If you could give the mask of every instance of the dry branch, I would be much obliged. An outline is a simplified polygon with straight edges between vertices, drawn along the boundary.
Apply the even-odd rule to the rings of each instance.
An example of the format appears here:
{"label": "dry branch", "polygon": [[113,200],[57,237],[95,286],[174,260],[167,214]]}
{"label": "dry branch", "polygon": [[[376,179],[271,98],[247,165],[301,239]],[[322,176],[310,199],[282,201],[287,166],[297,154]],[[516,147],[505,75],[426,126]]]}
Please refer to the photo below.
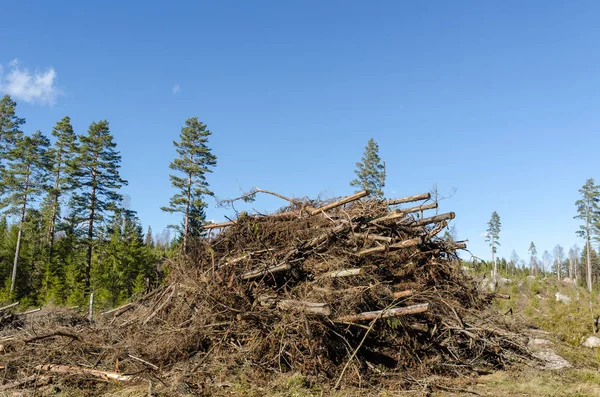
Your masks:
{"label": "dry branch", "polygon": [[412,290],[403,290],[405,291],[400,291],[394,292],[391,294],[392,298],[397,299],[410,296],[414,294],[414,291]]}
{"label": "dry branch", "polygon": [[315,303],[303,301],[295,300],[284,299],[277,302],[277,308],[284,310],[295,310],[318,315],[327,316],[331,315],[331,306],[327,303]]}
{"label": "dry branch", "polygon": [[269,267],[265,269],[259,269],[244,273],[241,277],[244,280],[252,279],[275,273],[287,271],[291,269],[291,265],[288,263],[283,263],[275,266]]}
{"label": "dry branch", "polygon": [[45,365],[40,365],[36,366],[36,370],[40,371],[51,372],[60,374],[75,375],[87,375],[105,380],[130,381],[133,379],[133,376],[127,375],[123,375],[113,372],[104,371],[92,369],[73,366],[65,365],[61,365],[47,364]]}
{"label": "dry branch", "polygon": [[20,304],[20,302],[17,302],[10,304],[3,307],[0,307],[0,312],[7,310],[11,308],[15,307]]}
{"label": "dry branch", "polygon": [[354,233],[354,236],[359,238],[368,239],[376,241],[383,241],[389,243],[391,243],[392,239],[391,237],[383,236],[374,234],[364,233]]}
{"label": "dry branch", "polygon": [[82,338],[78,335],[69,332],[63,331],[55,331],[48,334],[36,336],[24,339],[23,341],[26,343],[30,343],[36,341],[45,339],[57,336],[62,336],[72,338],[72,339],[80,341],[81,339]]}
{"label": "dry branch", "polygon": [[376,247],[371,248],[360,251],[358,254],[360,256],[371,254],[384,252],[390,249],[390,251],[412,247],[422,243],[422,237],[418,237],[408,240],[389,245],[383,245]]}
{"label": "dry branch", "polygon": [[339,322],[351,322],[368,321],[376,319],[382,319],[396,317],[406,315],[423,313],[429,310],[429,303],[423,303],[405,307],[401,307],[384,310],[359,313],[360,314],[342,316],[335,318],[334,321]]}
{"label": "dry branch", "polygon": [[322,275],[319,277],[329,277],[333,278],[340,277],[346,277],[360,275],[364,274],[365,272],[364,268],[354,268],[350,269],[342,269],[334,271],[329,272]]}
{"label": "dry branch", "polygon": [[147,366],[155,370],[158,370],[159,368],[159,367],[147,361],[135,356],[128,354],[128,357],[142,363]]}

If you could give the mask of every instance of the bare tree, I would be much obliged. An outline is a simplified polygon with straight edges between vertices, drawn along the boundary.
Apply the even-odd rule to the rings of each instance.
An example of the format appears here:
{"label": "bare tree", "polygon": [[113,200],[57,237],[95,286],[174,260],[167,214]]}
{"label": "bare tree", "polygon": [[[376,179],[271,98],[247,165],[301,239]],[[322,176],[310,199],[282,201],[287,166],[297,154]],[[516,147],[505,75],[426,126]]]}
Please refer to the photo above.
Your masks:
{"label": "bare tree", "polygon": [[556,245],[554,249],[554,257],[556,270],[557,278],[558,281],[561,281],[562,277],[562,264],[564,256],[564,250],[562,246],[558,245]]}

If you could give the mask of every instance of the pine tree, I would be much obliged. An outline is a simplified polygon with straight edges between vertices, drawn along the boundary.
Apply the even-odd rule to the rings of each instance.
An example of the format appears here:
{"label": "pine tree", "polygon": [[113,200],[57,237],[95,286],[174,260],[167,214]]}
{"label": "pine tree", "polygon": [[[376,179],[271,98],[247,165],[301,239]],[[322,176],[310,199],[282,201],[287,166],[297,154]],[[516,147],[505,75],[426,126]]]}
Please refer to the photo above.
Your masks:
{"label": "pine tree", "polygon": [[17,103],[11,99],[10,95],[5,95],[0,101],[0,171],[2,171],[5,167],[10,154],[17,142],[22,138],[23,134],[20,127],[25,123],[25,119],[17,117],[15,112],[16,110]]}
{"label": "pine tree", "polygon": [[39,131],[30,136],[26,136],[19,140],[9,155],[10,162],[4,173],[4,181],[8,194],[1,202],[2,208],[7,208],[7,212],[18,215],[19,226],[12,273],[10,292],[14,292],[21,246],[21,241],[27,208],[30,203],[45,190],[48,172],[47,165],[48,164],[47,149],[50,144],[49,140]]}
{"label": "pine tree", "polygon": [[364,190],[370,191],[374,195],[378,197],[383,197],[383,192],[382,190],[385,185],[386,171],[385,166],[385,162],[382,162],[379,156],[379,146],[372,137],[368,142],[361,161],[356,163],[356,169],[354,172],[358,177],[350,182],[350,186],[357,187],[357,191]]}
{"label": "pine tree", "polygon": [[493,280],[496,284],[497,276],[497,264],[495,259],[495,255],[497,251],[496,247],[500,245],[498,241],[501,227],[501,224],[499,216],[496,211],[494,211],[488,224],[486,242],[489,242],[489,246],[491,247],[493,268]]}
{"label": "pine tree", "polygon": [[60,201],[72,188],[67,171],[69,171],[68,164],[73,160],[77,150],[76,135],[73,130],[69,117],[64,117],[61,121],[57,122],[51,134],[56,138],[54,145],[49,151],[49,158],[51,163],[52,185],[42,205],[42,210],[45,214],[47,231],[46,239],[48,246],[48,250],[46,263],[45,286],[46,294],[51,289],[50,284],[53,274],[63,273],[55,267],[61,266],[61,261],[54,261],[54,246],[56,227],[57,222],[60,220]]}
{"label": "pine tree", "polygon": [[590,292],[592,291],[592,272],[591,249],[591,239],[598,235],[599,228],[598,221],[600,217],[600,210],[598,203],[600,200],[600,186],[596,185],[593,178],[589,178],[579,191],[582,197],[580,200],[576,201],[577,215],[573,218],[582,220],[585,222],[577,232],[577,235],[584,238],[586,243],[587,263],[586,280],[587,278],[587,287]]}
{"label": "pine tree", "polygon": [[77,216],[80,222],[86,223],[86,248],[84,293],[89,294],[91,283],[92,257],[96,224],[104,221],[106,215],[115,210],[122,197],[119,192],[120,188],[128,183],[120,177],[119,171],[121,159],[120,153],[116,149],[116,145],[110,132],[108,121],[104,120],[97,122],[92,122],[88,130],[88,134],[79,137],[80,143],[76,156],[69,164],[70,181],[77,190],[73,195],[72,204],[72,210]]}
{"label": "pine tree", "polygon": [[530,245],[528,250],[530,255],[530,272],[532,275],[536,274],[537,270],[537,249],[533,241],[530,244]]}
{"label": "pine tree", "polygon": [[184,176],[170,175],[171,185],[179,190],[171,197],[169,206],[161,207],[162,210],[171,213],[183,213],[182,241],[183,251],[187,249],[189,236],[198,236],[201,231],[200,227],[205,221],[205,210],[207,206],[203,196],[212,196],[213,192],[209,189],[209,185],[206,178],[206,174],[211,172],[216,165],[217,159],[208,146],[208,138],[212,133],[205,124],[199,121],[197,117],[186,119],[185,125],[181,130],[179,142],[173,141],[178,156],[170,165],[170,169],[179,172]]}
{"label": "pine tree", "polygon": [[52,253],[56,223],[60,216],[60,200],[71,187],[68,172],[68,164],[71,163],[77,151],[76,141],[77,139],[70,121],[70,117],[65,117],[57,123],[51,134],[56,138],[53,148],[49,149],[49,155],[52,165],[53,189],[50,190],[48,197],[50,208],[48,231],[49,251],[49,256],[52,257]]}

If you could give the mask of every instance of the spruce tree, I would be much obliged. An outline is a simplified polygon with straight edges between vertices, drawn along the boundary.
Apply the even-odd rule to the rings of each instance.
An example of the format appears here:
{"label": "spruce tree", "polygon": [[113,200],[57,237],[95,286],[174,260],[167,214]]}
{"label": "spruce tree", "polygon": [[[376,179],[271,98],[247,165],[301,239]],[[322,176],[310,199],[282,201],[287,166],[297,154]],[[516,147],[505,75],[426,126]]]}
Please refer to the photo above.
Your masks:
{"label": "spruce tree", "polygon": [[21,246],[21,242],[27,207],[38,196],[43,192],[46,187],[48,172],[47,166],[48,162],[47,149],[50,144],[49,140],[39,131],[30,136],[26,136],[19,140],[9,154],[10,161],[4,173],[4,181],[8,194],[1,202],[1,206],[9,213],[17,215],[19,220],[18,233],[11,279],[10,293],[14,292]]}
{"label": "spruce tree", "polygon": [[92,256],[96,224],[104,222],[106,215],[115,210],[122,197],[119,192],[120,188],[127,183],[119,174],[121,158],[120,154],[116,149],[116,145],[111,134],[108,121],[104,120],[97,122],[92,122],[87,134],[79,137],[80,144],[75,157],[69,164],[70,181],[77,190],[73,195],[72,202],[72,210],[80,222],[86,224],[86,238],[85,243],[86,247],[84,293],[89,294],[91,283]]}
{"label": "spruce tree", "polygon": [[491,248],[492,255],[493,271],[493,280],[495,284],[497,280],[497,264],[495,259],[495,255],[497,251],[497,246],[501,245],[498,242],[501,225],[499,216],[496,211],[494,211],[488,224],[486,240],[489,244]]}
{"label": "spruce tree", "polygon": [[600,218],[600,208],[598,204],[600,200],[600,186],[596,185],[594,179],[590,177],[579,191],[582,197],[581,199],[576,201],[577,215],[573,218],[583,220],[584,224],[580,225],[580,229],[576,232],[578,236],[583,237],[586,243],[586,252],[587,256],[586,260],[587,264],[586,275],[587,283],[587,287],[590,292],[592,291],[592,275],[591,244],[592,238],[596,237],[600,228],[598,222]]}
{"label": "spruce tree", "polygon": [[169,206],[161,207],[162,210],[171,213],[183,213],[182,241],[184,252],[187,248],[189,236],[198,236],[201,232],[201,226],[205,221],[205,209],[207,205],[204,200],[204,196],[213,196],[206,178],[206,174],[211,172],[216,165],[217,159],[208,146],[208,138],[212,133],[205,124],[199,121],[197,117],[186,119],[185,126],[181,128],[180,141],[173,141],[178,157],[169,165],[172,170],[179,172],[183,176],[170,175],[171,184],[178,190],[171,198]]}
{"label": "spruce tree", "polygon": [[379,156],[379,146],[372,137],[368,142],[361,161],[356,163],[356,169],[354,172],[357,177],[350,182],[350,186],[357,187],[357,192],[363,190],[367,190],[377,197],[382,197],[383,193],[382,189],[385,185],[386,172],[385,167],[385,162],[382,162]]}
{"label": "spruce tree", "polygon": [[533,276],[536,273],[537,269],[537,249],[533,241],[530,244],[530,245],[528,250],[530,255],[530,272]]}
{"label": "spruce tree", "polygon": [[154,248],[154,240],[151,226],[148,226],[148,228],[145,237],[144,243],[147,247],[152,248]]}

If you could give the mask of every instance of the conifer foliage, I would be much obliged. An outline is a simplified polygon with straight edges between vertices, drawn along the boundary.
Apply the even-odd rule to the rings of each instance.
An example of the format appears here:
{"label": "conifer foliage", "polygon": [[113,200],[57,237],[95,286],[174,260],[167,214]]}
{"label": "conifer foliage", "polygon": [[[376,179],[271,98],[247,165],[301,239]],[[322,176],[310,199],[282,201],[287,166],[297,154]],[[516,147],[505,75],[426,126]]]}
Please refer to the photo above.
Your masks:
{"label": "conifer foliage", "polygon": [[350,182],[350,186],[356,187],[357,191],[366,190],[370,191],[374,196],[383,197],[383,192],[382,190],[385,185],[386,172],[385,167],[385,162],[382,162],[379,156],[379,146],[372,137],[368,142],[361,161],[356,163],[356,168],[354,172],[356,174],[356,178]]}
{"label": "conifer foliage", "polygon": [[205,220],[205,209],[207,205],[204,200],[206,196],[214,196],[209,187],[206,177],[216,165],[217,159],[208,146],[208,139],[212,132],[207,129],[207,125],[199,121],[197,117],[186,119],[185,126],[181,129],[180,140],[173,142],[178,156],[169,164],[172,170],[177,171],[180,175],[170,175],[171,184],[178,190],[171,198],[168,206],[161,207],[163,211],[183,214],[182,238],[184,251],[186,247],[190,236],[198,236],[201,232],[201,227]]}
{"label": "conifer foliage", "polygon": [[89,292],[91,281],[92,255],[94,243],[95,227],[99,222],[103,222],[107,214],[115,210],[122,197],[118,190],[128,182],[121,178],[119,172],[121,158],[120,154],[116,149],[116,145],[110,132],[108,121],[104,120],[97,122],[92,122],[88,130],[88,134],[79,137],[80,143],[76,156],[70,164],[71,170],[72,184],[77,190],[73,196],[71,209],[86,226],[86,242],[87,250],[85,262],[85,293]]}

